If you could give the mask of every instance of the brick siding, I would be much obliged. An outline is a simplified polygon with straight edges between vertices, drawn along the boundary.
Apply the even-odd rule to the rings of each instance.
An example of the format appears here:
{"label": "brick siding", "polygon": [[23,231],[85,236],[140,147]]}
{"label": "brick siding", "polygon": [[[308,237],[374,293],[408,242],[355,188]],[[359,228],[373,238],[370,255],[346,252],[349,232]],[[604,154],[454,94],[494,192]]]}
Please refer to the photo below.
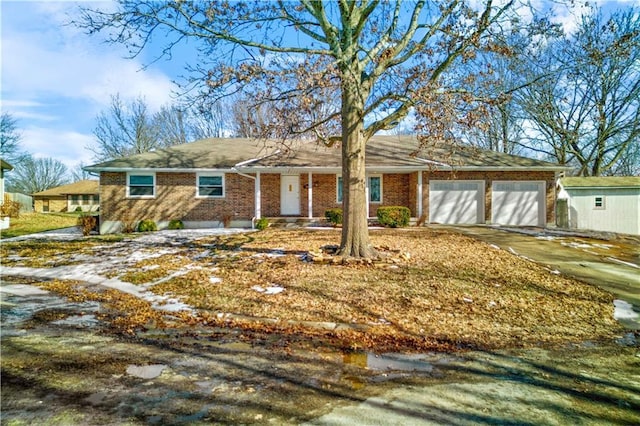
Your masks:
{"label": "brick siding", "polygon": [[[225,173],[225,198],[196,198],[196,173],[174,173],[156,172],[156,197],[148,199],[126,197],[126,173],[102,172],[100,179],[100,198],[102,221],[133,221],[151,219],[157,222],[178,219],[186,221],[220,221],[226,216],[239,220],[249,220],[255,215],[255,183],[253,179],[233,173]],[[534,180],[546,182],[547,199],[546,203],[547,223],[555,221],[555,172],[457,172],[423,171],[423,212],[428,218],[429,206],[429,180],[485,180],[485,219],[491,222],[491,185],[494,180]],[[418,172],[404,174],[383,174],[382,204],[370,204],[370,215],[375,216],[377,207],[394,205],[405,206],[411,210],[412,216],[417,216],[417,192]],[[337,201],[336,174],[313,174],[311,182],[313,186],[313,217],[322,217],[327,209],[342,206]],[[261,201],[262,217],[281,217],[280,194],[280,173],[262,173],[261,178]],[[300,175],[300,210],[303,217],[308,217],[308,192],[305,186],[309,184],[308,174],[304,173]]]}

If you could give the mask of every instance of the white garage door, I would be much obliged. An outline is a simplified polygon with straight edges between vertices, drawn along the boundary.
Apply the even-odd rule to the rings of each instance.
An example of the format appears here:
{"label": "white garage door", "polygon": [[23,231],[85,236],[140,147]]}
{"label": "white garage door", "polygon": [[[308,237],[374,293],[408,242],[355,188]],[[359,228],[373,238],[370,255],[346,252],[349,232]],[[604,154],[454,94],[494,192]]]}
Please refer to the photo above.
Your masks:
{"label": "white garage door", "polygon": [[456,224],[475,224],[484,222],[484,181],[429,181],[429,223]]}
{"label": "white garage door", "polygon": [[494,181],[492,185],[492,223],[506,225],[529,226],[544,226],[546,221],[545,206],[545,181]]}

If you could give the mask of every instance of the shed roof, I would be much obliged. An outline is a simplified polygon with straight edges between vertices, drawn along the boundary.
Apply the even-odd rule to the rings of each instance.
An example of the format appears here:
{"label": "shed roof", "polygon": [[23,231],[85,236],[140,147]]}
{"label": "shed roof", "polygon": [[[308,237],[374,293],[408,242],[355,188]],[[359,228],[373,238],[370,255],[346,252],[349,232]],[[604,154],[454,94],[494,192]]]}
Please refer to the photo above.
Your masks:
{"label": "shed roof", "polygon": [[[85,170],[96,172],[103,171],[126,171],[139,169],[154,170],[184,170],[231,169],[241,167],[245,170],[292,169],[330,169],[339,170],[341,166],[341,146],[327,147],[318,143],[299,141],[289,142],[285,145],[279,141],[231,138],[210,138],[88,166]],[[366,164],[368,169],[383,169],[415,170],[427,168],[448,169],[522,170],[527,169],[566,170],[567,168],[554,163],[470,147],[432,146],[422,146],[415,136],[373,136],[366,145]]]}
{"label": "shed roof", "polygon": [[35,197],[55,196],[74,195],[97,195],[99,192],[99,182],[96,180],[82,180],[74,183],[51,188],[47,190],[32,194]]}
{"label": "shed roof", "polygon": [[560,180],[561,185],[565,188],[640,188],[640,177],[567,177]]}

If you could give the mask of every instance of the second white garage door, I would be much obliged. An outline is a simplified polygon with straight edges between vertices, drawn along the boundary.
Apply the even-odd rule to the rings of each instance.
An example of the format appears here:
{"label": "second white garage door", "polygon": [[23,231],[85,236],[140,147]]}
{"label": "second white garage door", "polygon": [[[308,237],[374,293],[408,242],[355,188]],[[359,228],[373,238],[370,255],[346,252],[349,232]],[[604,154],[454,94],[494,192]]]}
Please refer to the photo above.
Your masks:
{"label": "second white garage door", "polygon": [[545,194],[545,181],[494,181],[492,184],[492,215],[491,222],[497,224],[505,225],[528,226],[544,226],[546,221]]}
{"label": "second white garage door", "polygon": [[475,224],[484,222],[484,181],[439,181],[431,180],[429,183],[429,223],[455,224]]}

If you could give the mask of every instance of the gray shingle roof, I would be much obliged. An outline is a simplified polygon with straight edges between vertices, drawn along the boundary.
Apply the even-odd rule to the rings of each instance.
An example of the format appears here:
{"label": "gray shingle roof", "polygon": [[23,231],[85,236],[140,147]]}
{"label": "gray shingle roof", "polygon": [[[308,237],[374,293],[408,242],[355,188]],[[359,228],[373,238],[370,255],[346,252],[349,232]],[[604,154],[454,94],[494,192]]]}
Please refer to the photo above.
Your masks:
{"label": "gray shingle roof", "polygon": [[[122,171],[134,169],[230,169],[239,164],[245,169],[282,169],[286,168],[341,169],[341,151],[339,146],[328,147],[314,143],[297,141],[284,145],[277,141],[265,141],[248,139],[212,138],[175,146],[164,149],[105,162],[86,167],[90,171]],[[422,146],[414,136],[375,136],[367,143],[366,156],[367,169],[400,169],[415,170],[431,167],[448,169],[448,165],[455,169],[532,169],[565,170],[566,168],[557,164],[524,157],[510,155],[471,147]]]}

